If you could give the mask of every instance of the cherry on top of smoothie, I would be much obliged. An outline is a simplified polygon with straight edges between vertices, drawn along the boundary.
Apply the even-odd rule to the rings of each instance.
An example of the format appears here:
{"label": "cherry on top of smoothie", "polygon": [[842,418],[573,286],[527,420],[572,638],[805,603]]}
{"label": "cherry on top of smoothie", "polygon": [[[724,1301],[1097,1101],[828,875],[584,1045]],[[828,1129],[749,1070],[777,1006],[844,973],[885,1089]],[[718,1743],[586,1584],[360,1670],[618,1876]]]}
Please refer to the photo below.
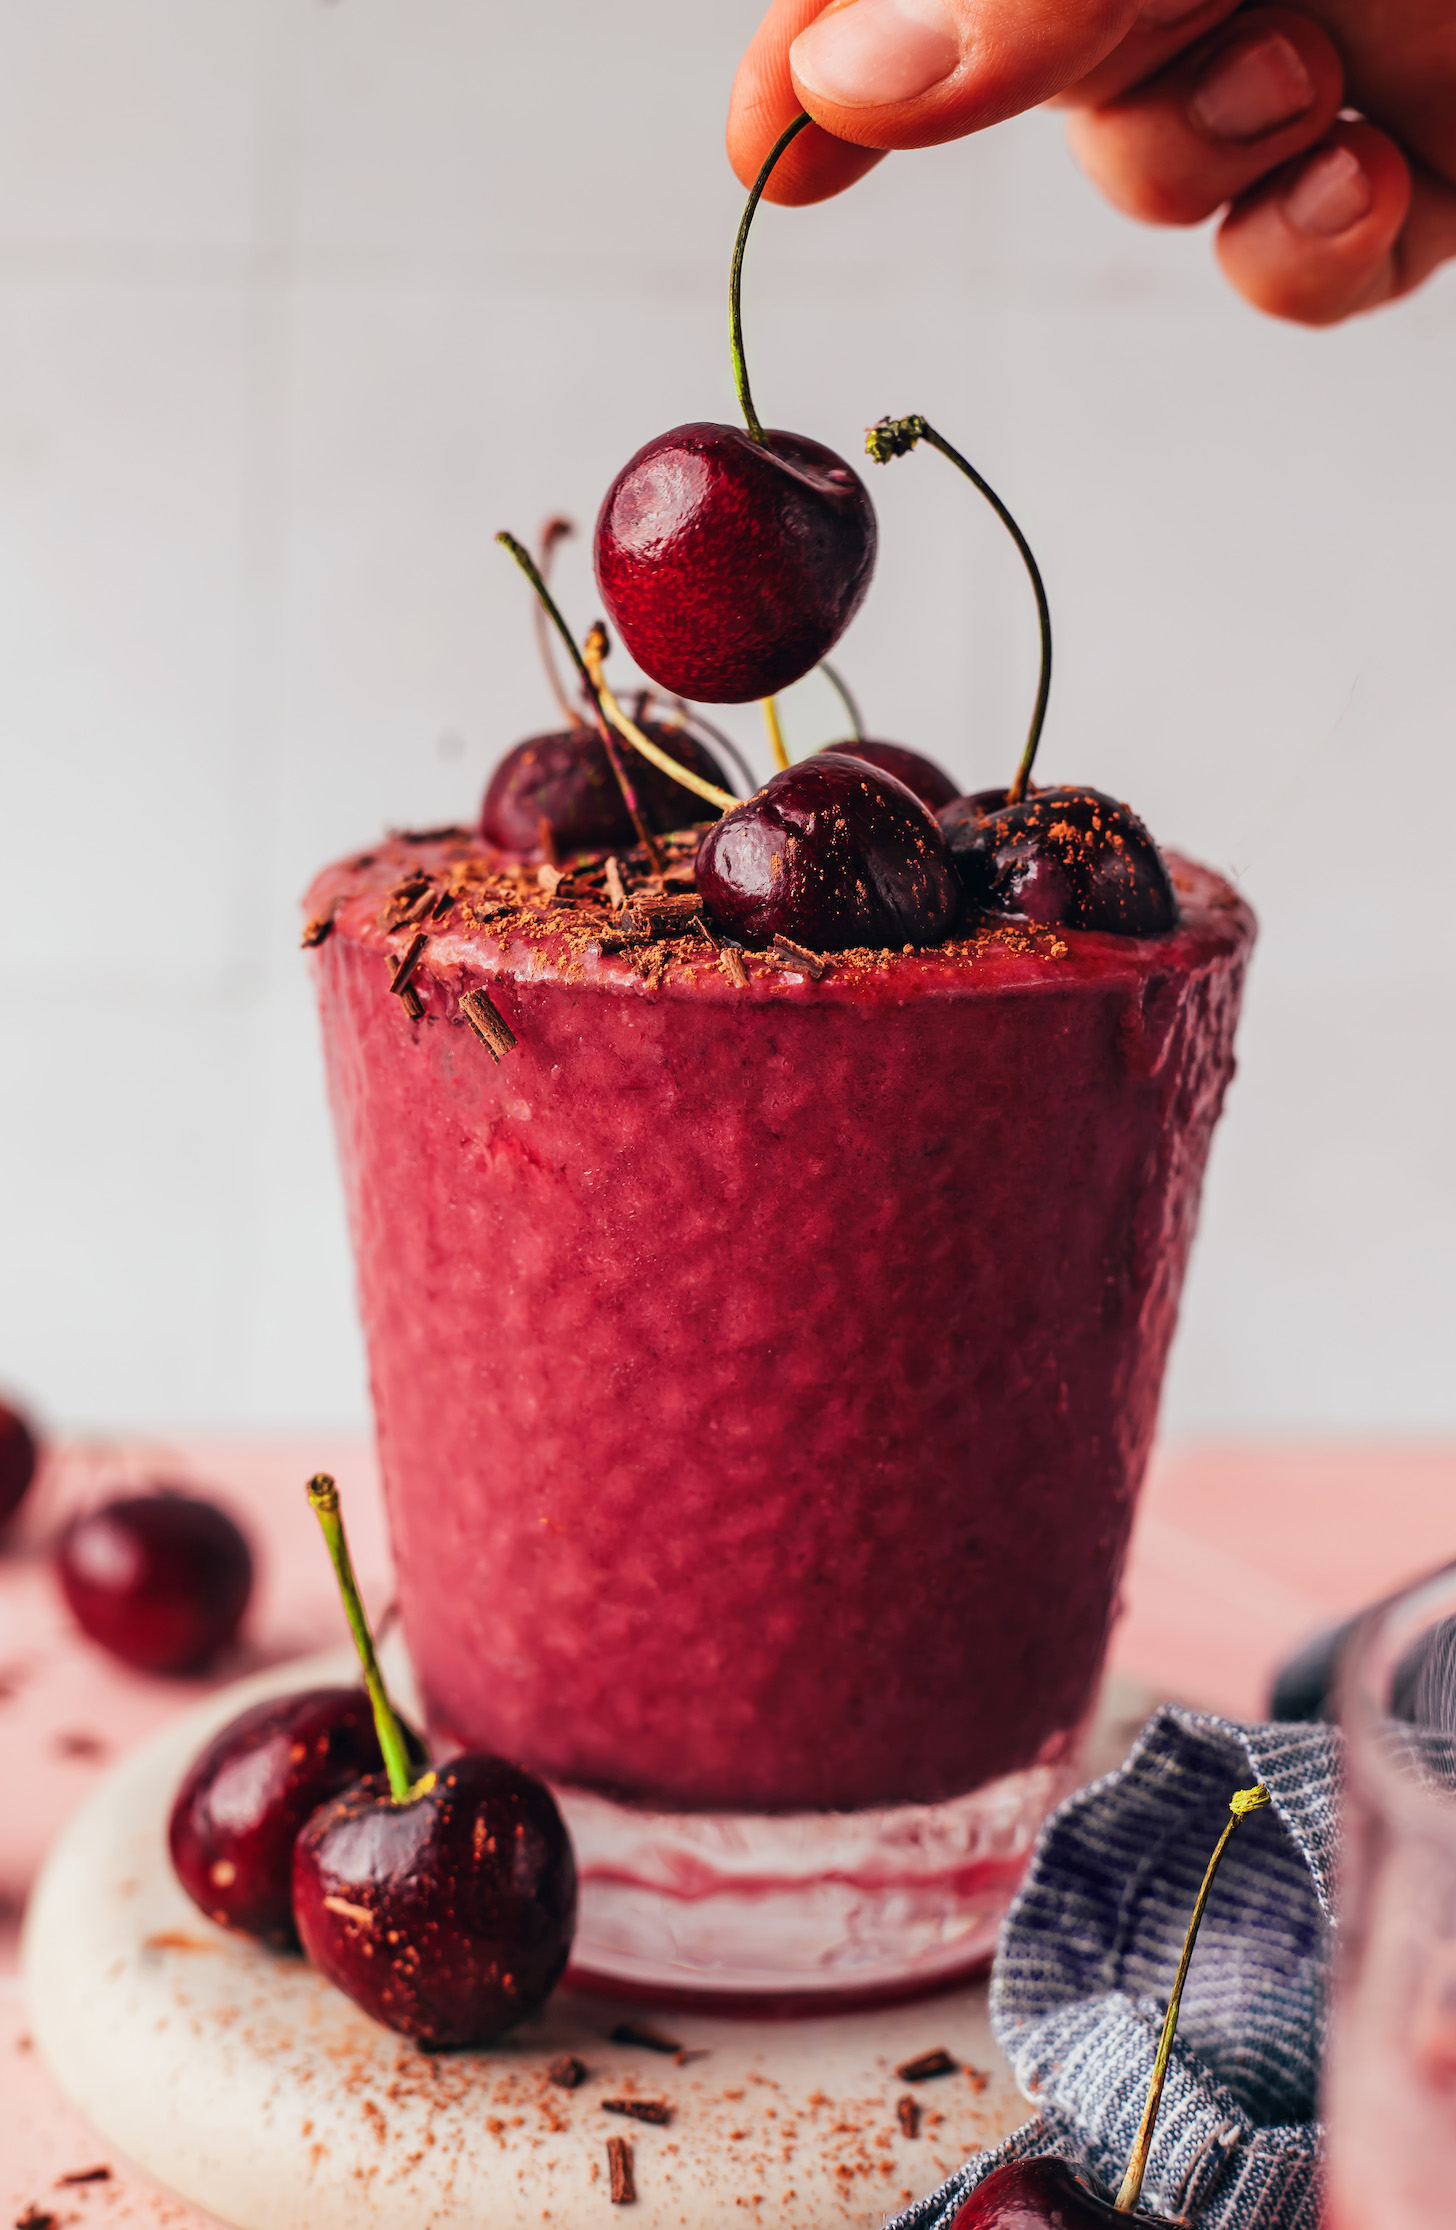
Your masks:
{"label": "cherry on top of smoothie", "polygon": [[1043,927],[1007,916],[974,916],[939,944],[818,953],[782,937],[765,952],[736,947],[704,921],[693,865],[701,831],[682,830],[659,840],[660,881],[639,849],[558,869],[508,860],[463,828],[398,833],[321,871],[307,895],[306,945],[336,934],[379,952],[385,992],[389,974],[418,945],[409,980],[427,1015],[452,1014],[460,996],[479,980],[582,983],[624,994],[758,1002],[824,1000],[904,1004],[910,997],[1002,994],[1111,978],[1147,988],[1245,944],[1253,932],[1253,915],[1229,884],[1211,871],[1170,853],[1167,861],[1180,909],[1176,928],[1154,937]]}

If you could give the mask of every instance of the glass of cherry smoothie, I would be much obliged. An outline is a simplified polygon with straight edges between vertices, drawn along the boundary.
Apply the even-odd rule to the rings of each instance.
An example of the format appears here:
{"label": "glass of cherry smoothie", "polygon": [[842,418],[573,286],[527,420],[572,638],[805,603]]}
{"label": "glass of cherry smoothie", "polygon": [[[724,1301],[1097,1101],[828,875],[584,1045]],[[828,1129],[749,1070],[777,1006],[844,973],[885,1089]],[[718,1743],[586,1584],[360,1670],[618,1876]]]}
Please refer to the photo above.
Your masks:
{"label": "glass of cherry smoothie", "polygon": [[[1217,875],[1172,860],[1180,921],[1150,938],[971,920],[934,949],[730,955],[665,918],[635,943],[613,930],[598,860],[564,881],[503,864],[465,830],[398,838],[322,873],[307,900],[406,1634],[435,1740],[500,1751],[549,1779],[572,1825],[583,1885],[577,1968],[629,1989],[791,2003],[904,1991],[964,1973],[984,1959],[1043,1816],[1075,1779],[1077,1740],[1094,1700],[1232,1044],[1253,919]],[[667,892],[691,893],[693,840],[667,845]]]}

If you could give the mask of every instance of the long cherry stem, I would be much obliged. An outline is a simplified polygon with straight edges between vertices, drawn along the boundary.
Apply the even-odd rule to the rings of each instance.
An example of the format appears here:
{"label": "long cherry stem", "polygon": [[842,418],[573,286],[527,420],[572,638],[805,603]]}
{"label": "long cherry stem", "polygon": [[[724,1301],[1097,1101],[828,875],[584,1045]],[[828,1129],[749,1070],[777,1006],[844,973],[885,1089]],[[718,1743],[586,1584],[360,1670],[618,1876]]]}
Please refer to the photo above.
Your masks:
{"label": "long cherry stem", "polygon": [[629,720],[599,677],[595,678],[531,556],[513,535],[503,529],[495,539],[510,553],[529,581],[569,652],[594,707],[605,749],[636,829],[656,873],[660,871],[660,859],[650,834],[646,831],[635,796],[612,737],[612,729],[623,735],[638,753],[684,787],[727,812],[741,802],[730,793],[704,781],[663,752]]}
{"label": "long cherry stem", "polygon": [[372,1706],[376,1730],[394,1803],[403,1805],[417,1789],[402,1727],[388,1699],[349,1555],[335,1482],[330,1475],[318,1474],[309,1481],[305,1492],[317,1517],[333,1564]]}
{"label": "long cherry stem", "polygon": [[1019,804],[1026,794],[1046,715],[1052,672],[1052,637],[1049,607],[1041,574],[1031,548],[1012,514],[984,477],[923,418],[917,414],[900,419],[883,418],[868,430],[866,448],[872,459],[880,464],[912,450],[921,439],[939,451],[967,477],[987,501],[1014,540],[1028,572],[1036,601],[1040,638],[1040,672],[1038,689],[1027,739],[1016,774],[1007,793],[1007,804]]}
{"label": "long cherry stem", "polygon": [[819,670],[836,694],[840,701],[850,725],[852,739],[856,744],[864,741],[864,730],[862,716],[856,699],[836,667],[827,660],[820,660]]}
{"label": "long cherry stem", "polygon": [[767,437],[753,404],[743,345],[741,302],[742,267],[747,239],[754,215],[769,178],[781,156],[792,142],[813,120],[803,111],[782,133],[767,157],[752,187],[738,229],[730,270],[730,345],[737,397],[750,436],[755,443],[767,445]]}
{"label": "long cherry stem", "polygon": [[760,701],[771,748],[777,770],[783,771],[789,769],[790,761],[785,742],[776,699],[771,693]]}
{"label": "long cherry stem", "polygon": [[1224,1852],[1242,1818],[1271,1804],[1267,1787],[1260,1782],[1252,1788],[1236,1791],[1229,1803],[1230,1815],[1208,1864],[1189,1924],[1180,1961],[1161,2031],[1149,2092],[1125,2176],[1114,2201],[1116,2211],[1132,2214],[1139,2198],[1177,2024],[1183,1989],[1210,1890]]}
{"label": "long cherry stem", "polygon": [[[551,693],[571,728],[580,729],[587,725],[579,708],[572,703],[560,679],[552,648],[550,627],[544,607],[538,602],[533,608],[533,625],[538,651]],[[543,582],[549,579],[556,548],[559,542],[576,533],[574,522],[557,514],[544,523],[539,540],[538,568]]]}

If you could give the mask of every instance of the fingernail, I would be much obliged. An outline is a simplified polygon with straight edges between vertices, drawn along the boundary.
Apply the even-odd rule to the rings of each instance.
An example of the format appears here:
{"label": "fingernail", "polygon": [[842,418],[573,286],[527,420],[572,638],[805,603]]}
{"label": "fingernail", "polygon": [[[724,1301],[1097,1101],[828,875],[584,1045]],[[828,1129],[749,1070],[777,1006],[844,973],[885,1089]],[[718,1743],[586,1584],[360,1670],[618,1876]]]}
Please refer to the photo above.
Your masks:
{"label": "fingernail", "polygon": [[1304,114],[1314,102],[1315,87],[1293,43],[1280,34],[1271,34],[1221,53],[1188,104],[1193,123],[1214,140],[1252,141]]}
{"label": "fingernail", "polygon": [[796,78],[810,95],[841,106],[880,106],[920,97],[952,73],[960,61],[960,43],[954,22],[941,0],[854,0],[852,4],[819,19],[799,35],[790,48],[790,63]]}
{"label": "fingernail", "polygon": [[1293,228],[1316,237],[1331,238],[1347,230],[1368,214],[1374,201],[1372,185],[1360,161],[1346,145],[1330,149],[1309,163],[1283,199],[1284,214]]}

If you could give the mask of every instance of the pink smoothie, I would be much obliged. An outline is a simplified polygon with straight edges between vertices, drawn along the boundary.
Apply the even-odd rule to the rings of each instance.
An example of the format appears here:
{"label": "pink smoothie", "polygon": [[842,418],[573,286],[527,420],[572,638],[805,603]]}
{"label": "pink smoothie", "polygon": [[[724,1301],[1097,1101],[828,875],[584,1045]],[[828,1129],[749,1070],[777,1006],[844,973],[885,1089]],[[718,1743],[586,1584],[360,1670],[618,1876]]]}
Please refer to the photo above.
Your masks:
{"label": "pink smoothie", "polygon": [[[495,884],[464,834],[390,844],[323,873],[310,895],[323,1022],[407,1637],[437,1736],[504,1752],[555,1780],[671,1810],[858,1808],[947,1799],[1062,1750],[1087,1712],[1102,1661],[1232,1044],[1253,918],[1225,882],[1175,861],[1182,926],[1153,940],[1002,926],[924,952],[831,956],[821,975],[748,957],[745,987],[700,936],[636,951],[599,950],[601,915],[529,886]],[[483,986],[519,1041],[498,1065],[460,1012],[460,998]],[[420,937],[416,1020],[389,990],[391,963]],[[430,892],[461,892],[437,919]]]}

